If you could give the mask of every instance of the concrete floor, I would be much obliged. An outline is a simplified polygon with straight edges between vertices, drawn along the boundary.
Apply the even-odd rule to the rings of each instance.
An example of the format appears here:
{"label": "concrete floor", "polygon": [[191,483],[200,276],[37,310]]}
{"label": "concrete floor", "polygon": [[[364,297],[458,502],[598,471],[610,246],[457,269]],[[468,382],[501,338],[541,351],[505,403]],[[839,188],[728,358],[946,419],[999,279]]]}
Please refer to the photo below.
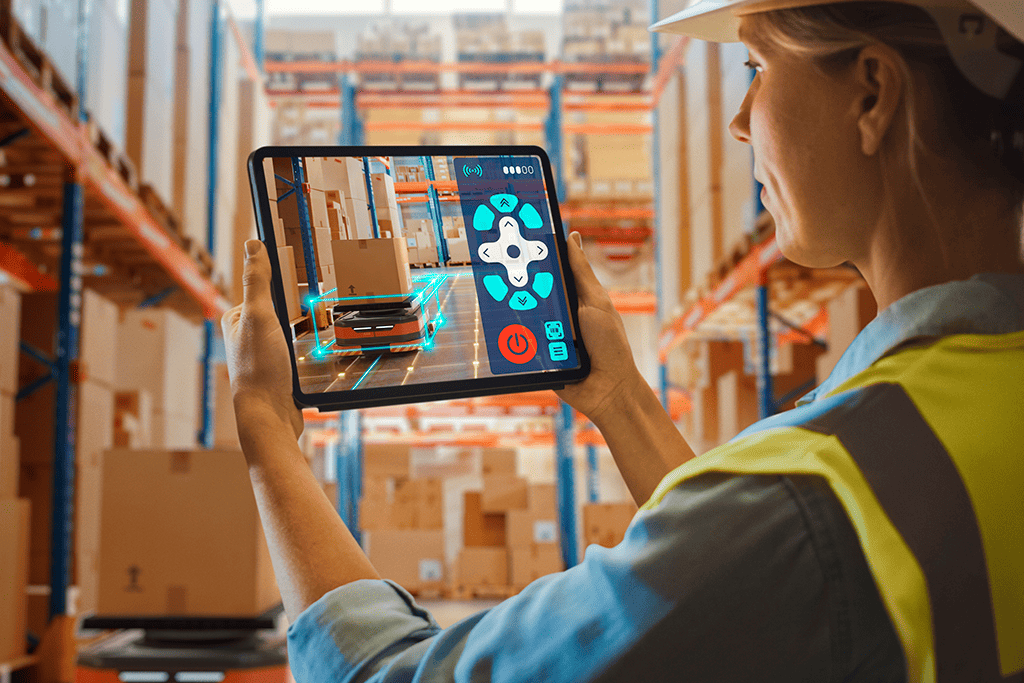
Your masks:
{"label": "concrete floor", "polygon": [[[423,296],[424,322],[434,322],[437,327],[428,348],[420,344],[411,350],[398,352],[368,351],[361,354],[342,354],[333,351],[334,333],[333,325],[316,333],[305,333],[295,340],[295,351],[302,360],[298,362],[300,382],[307,393],[469,379],[491,376],[473,275],[470,267],[413,269],[414,288],[419,291],[427,290],[430,296]],[[318,346],[325,358],[315,359],[313,352]]]}

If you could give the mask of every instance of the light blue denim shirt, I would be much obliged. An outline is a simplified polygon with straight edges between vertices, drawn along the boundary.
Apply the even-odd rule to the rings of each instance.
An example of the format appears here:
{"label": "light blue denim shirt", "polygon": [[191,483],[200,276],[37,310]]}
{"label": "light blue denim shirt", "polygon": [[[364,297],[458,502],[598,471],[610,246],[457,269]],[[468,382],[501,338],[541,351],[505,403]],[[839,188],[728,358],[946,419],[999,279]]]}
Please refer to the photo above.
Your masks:
{"label": "light blue denim shirt", "polygon": [[[842,508],[823,481],[813,477],[709,474],[685,481],[670,491],[656,508],[637,513],[618,547],[589,546],[580,565],[536,580],[516,596],[443,630],[404,588],[389,580],[360,580],[334,589],[310,606],[288,627],[289,662],[297,683],[478,681],[543,682],[686,680],[899,681],[905,674],[902,650],[876,590],[854,532]],[[842,398],[827,393],[908,339],[959,333],[1007,333],[1024,329],[1024,275],[987,274],[919,290],[897,301],[861,331],[825,382],[800,400],[796,409],[760,421],[740,434],[810,419]]]}

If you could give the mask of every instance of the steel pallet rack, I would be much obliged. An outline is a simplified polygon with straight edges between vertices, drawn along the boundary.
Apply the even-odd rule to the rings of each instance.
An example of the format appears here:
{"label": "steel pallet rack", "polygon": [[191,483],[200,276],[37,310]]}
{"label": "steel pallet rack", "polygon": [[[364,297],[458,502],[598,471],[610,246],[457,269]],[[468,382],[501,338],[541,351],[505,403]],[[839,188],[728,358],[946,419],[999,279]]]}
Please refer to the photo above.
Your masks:
{"label": "steel pallet rack", "polygon": [[[76,385],[81,376],[78,361],[82,285],[89,284],[143,307],[163,302],[190,316],[205,319],[203,427],[198,438],[208,445],[212,437],[209,371],[212,354],[214,321],[230,308],[230,302],[186,251],[182,242],[167,232],[137,192],[136,178],[94,145],[85,105],[90,1],[79,0],[77,60],[78,92],[70,99],[49,84],[49,62],[45,54],[35,50],[33,63],[23,62],[23,50],[12,48],[11,36],[25,41],[7,2],[0,9],[4,35],[0,45],[0,150],[32,160],[13,181],[23,186],[21,202],[6,211],[31,216],[30,222],[60,221],[61,229],[37,228],[11,230],[12,242],[0,242],[0,281],[9,281],[22,292],[58,292],[58,334],[55,358],[50,359],[23,344],[23,351],[45,362],[56,385],[49,622],[36,656],[0,666],[5,678],[13,668],[37,663],[49,670],[66,662],[68,648],[74,648],[73,621],[66,616],[73,506],[76,429]],[[211,20],[212,55],[229,26],[242,47],[247,70],[258,82],[262,80],[230,14],[215,0]],[[211,92],[210,167],[210,198],[215,190],[217,92]],[[56,177],[63,180],[59,196],[51,183],[34,188],[28,177]],[[113,254],[128,266],[91,265],[87,260],[106,261]],[[19,390],[19,400],[44,384],[41,380]],[[107,242],[120,244],[119,250],[97,247]],[[214,249],[211,217],[207,247]],[[214,67],[211,87],[216,87],[218,70]]]}

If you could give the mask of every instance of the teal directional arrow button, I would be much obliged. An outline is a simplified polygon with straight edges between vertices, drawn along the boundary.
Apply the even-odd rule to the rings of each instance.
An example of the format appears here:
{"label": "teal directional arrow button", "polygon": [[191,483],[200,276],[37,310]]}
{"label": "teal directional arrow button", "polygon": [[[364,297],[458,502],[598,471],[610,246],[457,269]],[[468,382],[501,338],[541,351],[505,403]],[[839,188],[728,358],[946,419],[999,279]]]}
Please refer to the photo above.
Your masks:
{"label": "teal directional arrow button", "polygon": [[535,208],[531,204],[527,203],[523,207],[519,215],[525,226],[529,229],[538,229],[543,227],[543,220]]}
{"label": "teal directional arrow button", "polygon": [[535,275],[533,286],[534,291],[542,298],[546,299],[550,294],[552,290],[554,281],[553,274],[546,272],[540,272]]}
{"label": "teal directional arrow button", "polygon": [[473,226],[476,231],[486,231],[491,229],[494,218],[494,213],[485,205],[481,204],[477,209],[473,218]]}
{"label": "teal directional arrow button", "polygon": [[538,304],[537,300],[528,292],[524,291],[514,293],[509,302],[510,309],[524,311],[536,308]]}
{"label": "teal directional arrow button", "polygon": [[504,213],[509,213],[514,210],[518,203],[518,199],[515,195],[509,194],[496,194],[490,197],[490,203],[498,210]]}
{"label": "teal directional arrow button", "polygon": [[504,298],[508,291],[508,287],[499,275],[488,275],[483,278],[483,283],[487,291],[496,301],[501,302]]}

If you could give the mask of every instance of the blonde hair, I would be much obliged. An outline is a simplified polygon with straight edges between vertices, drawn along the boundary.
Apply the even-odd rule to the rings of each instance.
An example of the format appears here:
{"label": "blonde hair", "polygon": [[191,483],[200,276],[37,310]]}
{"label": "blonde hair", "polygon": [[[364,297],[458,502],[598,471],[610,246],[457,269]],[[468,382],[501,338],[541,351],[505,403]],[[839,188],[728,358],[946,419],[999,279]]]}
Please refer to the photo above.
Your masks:
{"label": "blonde hair", "polygon": [[[906,84],[907,127],[911,173],[916,186],[934,218],[934,213],[920,177],[917,152],[947,161],[964,170],[964,177],[977,181],[985,188],[1002,190],[1016,213],[1016,225],[1024,223],[1024,155],[1017,145],[1024,144],[1024,116],[1019,111],[1012,119],[1006,116],[1001,102],[976,89],[961,73],[950,56],[938,27],[926,10],[902,3],[874,1],[844,3],[777,10],[751,15],[749,25],[751,36],[760,42],[808,59],[811,65],[823,75],[839,73],[853,64],[865,46],[882,43],[894,49],[902,58],[898,62]],[[936,109],[933,113],[943,140],[941,151],[926,143],[920,135],[917,96],[920,86],[911,69],[911,64],[930,82]],[[1023,47],[1014,39],[1016,49]]]}

